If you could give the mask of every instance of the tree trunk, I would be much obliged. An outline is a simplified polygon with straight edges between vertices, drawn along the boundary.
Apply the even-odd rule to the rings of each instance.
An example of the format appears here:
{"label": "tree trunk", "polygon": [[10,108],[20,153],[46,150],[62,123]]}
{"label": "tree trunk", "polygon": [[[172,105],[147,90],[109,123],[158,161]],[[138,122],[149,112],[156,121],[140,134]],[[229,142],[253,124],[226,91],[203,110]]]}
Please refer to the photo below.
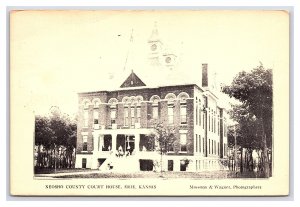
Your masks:
{"label": "tree trunk", "polygon": [[262,125],[262,134],[263,150],[263,170],[264,176],[265,178],[269,178],[270,174],[269,176],[269,166],[268,151],[266,137],[264,125],[263,119],[261,117]]}
{"label": "tree trunk", "polygon": [[264,100],[264,99],[260,93],[260,100],[262,100],[262,106],[260,108],[260,118],[262,129],[262,135],[263,153],[263,169],[263,173],[265,178],[269,178],[269,168],[268,153],[266,137],[265,128],[265,123],[263,117],[263,108],[261,108],[265,105]]}
{"label": "tree trunk", "polygon": [[264,133],[263,137],[264,136],[263,142],[264,140],[263,156],[263,160],[264,172],[264,176],[265,178],[269,178],[270,174],[269,173],[269,163],[268,154],[268,150],[266,142],[266,136]]}
{"label": "tree trunk", "polygon": [[249,161],[249,171],[253,171],[254,166],[252,152],[253,154],[253,150],[251,149],[250,148]]}
{"label": "tree trunk", "polygon": [[160,163],[161,167],[161,177],[162,175],[162,170],[163,172],[162,165],[162,158],[163,154],[161,152],[161,159]]}
{"label": "tree trunk", "polygon": [[243,170],[243,147],[241,147],[241,156],[240,167],[240,171],[242,174]]}

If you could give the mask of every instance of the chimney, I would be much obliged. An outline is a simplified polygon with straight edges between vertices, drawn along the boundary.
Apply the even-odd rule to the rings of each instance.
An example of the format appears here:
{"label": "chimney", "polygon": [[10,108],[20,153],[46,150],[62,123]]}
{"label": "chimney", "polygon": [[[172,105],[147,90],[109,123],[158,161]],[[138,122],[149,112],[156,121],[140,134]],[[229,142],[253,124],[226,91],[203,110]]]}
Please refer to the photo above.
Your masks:
{"label": "chimney", "polygon": [[207,63],[203,64],[202,65],[202,87],[208,87],[208,74]]}

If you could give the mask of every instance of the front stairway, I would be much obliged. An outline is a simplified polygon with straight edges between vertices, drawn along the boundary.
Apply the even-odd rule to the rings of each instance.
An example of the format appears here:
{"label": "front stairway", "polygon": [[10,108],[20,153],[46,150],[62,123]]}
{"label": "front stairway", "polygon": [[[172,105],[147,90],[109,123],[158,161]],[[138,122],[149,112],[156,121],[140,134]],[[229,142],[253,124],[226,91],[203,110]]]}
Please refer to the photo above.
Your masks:
{"label": "front stairway", "polygon": [[117,155],[111,154],[102,164],[99,168],[100,171],[122,172],[135,172],[140,171],[139,160],[137,157],[138,156],[132,155],[119,157],[115,156]]}

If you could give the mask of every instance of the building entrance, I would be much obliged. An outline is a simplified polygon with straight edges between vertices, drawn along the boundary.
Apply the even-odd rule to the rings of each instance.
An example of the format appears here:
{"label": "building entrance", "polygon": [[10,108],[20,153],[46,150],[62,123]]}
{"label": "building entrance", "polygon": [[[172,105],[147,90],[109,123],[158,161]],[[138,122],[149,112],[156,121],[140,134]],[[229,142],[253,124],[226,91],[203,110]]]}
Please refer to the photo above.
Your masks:
{"label": "building entrance", "polygon": [[134,153],[135,149],[135,139],[134,135],[119,135],[121,134],[117,135],[117,148],[119,155],[123,156],[124,154],[125,156],[132,155]]}
{"label": "building entrance", "polygon": [[134,149],[135,145],[134,143],[135,141],[135,137],[133,136],[127,135],[125,140],[126,152],[130,154],[128,155],[132,155],[134,151],[135,147]]}

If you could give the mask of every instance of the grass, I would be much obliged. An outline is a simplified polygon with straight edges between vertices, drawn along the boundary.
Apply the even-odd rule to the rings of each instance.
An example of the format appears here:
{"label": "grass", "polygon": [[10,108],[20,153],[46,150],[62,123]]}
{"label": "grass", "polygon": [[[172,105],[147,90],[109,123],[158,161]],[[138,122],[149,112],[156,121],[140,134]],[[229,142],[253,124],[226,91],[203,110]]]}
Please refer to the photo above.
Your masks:
{"label": "grass", "polygon": [[51,168],[35,168],[34,171],[35,174],[45,174],[62,173],[78,172],[82,172],[91,171],[90,169],[86,169],[74,168],[57,168],[56,170]]}
{"label": "grass", "polygon": [[257,178],[253,172],[249,172],[241,174],[230,171],[218,171],[196,172],[164,172],[161,174],[160,172],[144,171],[145,172],[126,173],[108,172],[104,172],[85,174],[64,175],[60,176],[54,176],[57,178],[117,178],[121,179],[140,178],[161,178],[165,179],[172,178],[180,178],[201,179],[217,179],[238,178]]}

